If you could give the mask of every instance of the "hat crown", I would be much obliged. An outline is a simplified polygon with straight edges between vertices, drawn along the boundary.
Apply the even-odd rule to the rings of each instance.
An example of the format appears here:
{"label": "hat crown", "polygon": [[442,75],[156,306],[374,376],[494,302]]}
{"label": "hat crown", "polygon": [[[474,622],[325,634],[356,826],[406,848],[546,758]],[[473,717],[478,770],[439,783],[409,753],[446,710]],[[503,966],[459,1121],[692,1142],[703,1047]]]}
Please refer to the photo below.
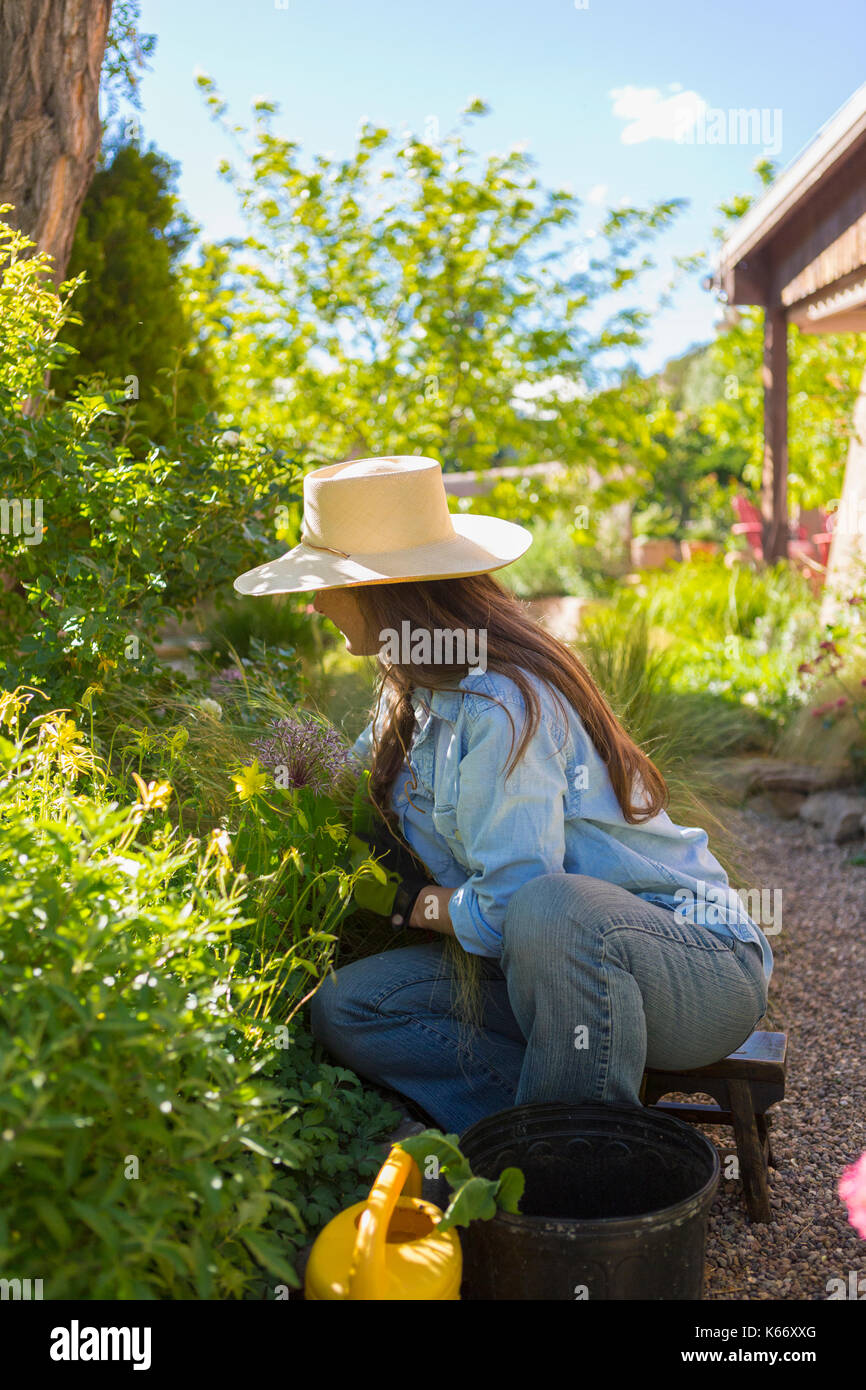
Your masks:
{"label": "hat crown", "polygon": [[311,545],[341,551],[348,555],[372,555],[453,540],[455,536],[439,461],[419,456],[393,456],[350,461],[314,469],[304,477],[303,541]]}

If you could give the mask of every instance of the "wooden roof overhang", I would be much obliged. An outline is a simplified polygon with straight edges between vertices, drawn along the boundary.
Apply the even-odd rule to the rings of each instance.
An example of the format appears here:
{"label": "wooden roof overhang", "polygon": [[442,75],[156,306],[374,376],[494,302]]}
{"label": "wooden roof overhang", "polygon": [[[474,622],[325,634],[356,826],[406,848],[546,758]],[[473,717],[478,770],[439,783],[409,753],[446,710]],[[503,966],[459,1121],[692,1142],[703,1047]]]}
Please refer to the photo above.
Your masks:
{"label": "wooden roof overhang", "polygon": [[755,305],[764,307],[764,458],[762,483],[763,545],[765,558],[774,559],[788,555],[787,448],[787,325],[792,322],[808,333],[866,331],[866,83],[855,92],[738,223],[720,251],[712,286],[730,305]]}
{"label": "wooden roof overhang", "polygon": [[721,249],[714,284],[728,303],[785,309],[787,319],[806,332],[866,331],[866,84],[862,85],[741,220]]}

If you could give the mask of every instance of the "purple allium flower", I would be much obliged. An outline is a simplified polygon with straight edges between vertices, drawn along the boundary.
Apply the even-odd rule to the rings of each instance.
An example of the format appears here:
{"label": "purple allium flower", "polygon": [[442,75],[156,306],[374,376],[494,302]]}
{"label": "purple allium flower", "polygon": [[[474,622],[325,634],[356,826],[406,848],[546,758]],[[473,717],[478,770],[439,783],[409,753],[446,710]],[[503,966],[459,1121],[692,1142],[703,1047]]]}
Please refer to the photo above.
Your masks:
{"label": "purple allium flower", "polygon": [[295,720],[285,717],[272,722],[269,736],[253,741],[252,746],[262,766],[273,773],[277,786],[284,788],[312,787],[316,791],[323,792],[329,790],[342,772],[350,765],[350,750],[346,747],[336,729],[314,720]]}

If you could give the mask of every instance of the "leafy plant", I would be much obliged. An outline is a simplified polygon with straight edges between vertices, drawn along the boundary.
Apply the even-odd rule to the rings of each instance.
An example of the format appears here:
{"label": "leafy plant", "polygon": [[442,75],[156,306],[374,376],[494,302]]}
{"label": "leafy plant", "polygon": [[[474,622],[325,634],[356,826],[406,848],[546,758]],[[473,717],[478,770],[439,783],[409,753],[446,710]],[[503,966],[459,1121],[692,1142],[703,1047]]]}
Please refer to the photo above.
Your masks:
{"label": "leafy plant", "polygon": [[671,510],[659,504],[652,504],[648,507],[634,513],[632,519],[632,530],[635,537],[658,539],[672,538],[677,530],[677,520]]}
{"label": "leafy plant", "polygon": [[429,1129],[400,1141],[398,1146],[410,1154],[422,1172],[431,1159],[436,1161],[438,1172],[447,1179],[453,1194],[442,1218],[437,1224],[437,1230],[442,1231],[458,1226],[467,1226],[475,1219],[489,1220],[500,1210],[518,1214],[526,1179],[519,1168],[505,1167],[496,1181],[473,1175],[469,1162],[459,1149],[459,1136]]}
{"label": "leafy plant", "polygon": [[[266,419],[321,462],[393,449],[394,431],[450,468],[483,467],[499,461],[588,457],[625,422],[612,399],[590,412],[586,397],[617,371],[619,353],[638,344],[648,315],[627,299],[651,261],[646,248],[683,205],[674,199],[642,209],[629,206],[608,210],[589,254],[584,237],[575,237],[579,203],[568,190],[542,188],[524,151],[481,157],[468,143],[467,129],[489,109],[478,99],[468,106],[450,132],[406,136],[366,121],[349,158],[302,157],[297,144],[275,130],[276,104],[256,100],[252,131],[234,123],[212,77],[197,78],[209,110],[231,139],[235,153],[220,164],[250,226],[245,242],[206,246],[201,265],[188,268],[190,293],[202,337],[213,355],[227,405],[247,427]],[[623,306],[600,321],[593,311],[611,298]]]}
{"label": "leafy plant", "polygon": [[[4,924],[0,966],[0,1183],[5,1191],[0,1220],[0,1262],[10,1278],[45,1278],[50,1298],[231,1298],[268,1296],[277,1284],[297,1288],[296,1253],[338,1208],[365,1192],[376,1166],[372,1145],[397,1117],[349,1073],[317,1063],[300,1022],[298,994],[323,978],[335,937],[318,920],[317,929],[260,943],[253,914],[259,885],[236,868],[236,849],[226,829],[184,840],[166,813],[174,795],[170,782],[131,775],[138,798],[126,804],[105,794],[111,774],[64,711],[49,711],[19,726],[37,692],[16,691],[0,700],[0,718],[11,737],[0,739],[0,916]],[[333,870],[333,903],[348,902],[353,875]]]}
{"label": "leafy plant", "polygon": [[179,422],[201,413],[201,403],[213,410],[216,403],[207,364],[197,348],[177,266],[195,236],[196,228],[179,204],[175,189],[179,168],[153,147],[144,151],[134,139],[104,143],[99,166],[89,186],[76,230],[67,273],[68,278],[86,277],[74,293],[75,319],[67,324],[63,336],[76,353],[52,374],[53,389],[61,396],[71,393],[75,380],[88,382],[88,391],[119,390],[118,418],[125,438],[134,430],[149,440],[168,441]]}
{"label": "leafy plant", "polygon": [[601,556],[582,528],[575,525],[574,518],[559,517],[540,521],[532,526],[533,542],[529,549],[503,573],[503,581],[516,596],[525,599],[554,595],[595,596],[609,593],[612,587]]}
{"label": "leafy plant", "polygon": [[[297,464],[271,441],[226,438],[213,419],[189,424],[180,456],[147,445],[137,451],[116,441],[112,422],[118,402],[104,395],[81,395],[54,407],[46,397],[45,375],[67,355],[57,338],[69,313],[68,284],[59,296],[45,279],[45,257],[29,254],[33,243],[0,223],[0,460],[6,497],[0,543],[0,667],[10,688],[26,682],[50,689],[61,702],[70,702],[91,685],[101,690],[126,681],[139,684],[156,673],[152,646],[167,620],[180,617],[206,594],[220,600],[230,589],[230,577],[280,550],[273,537],[277,508],[288,504],[299,475]],[[28,414],[19,408],[25,396],[32,402]]]}
{"label": "leafy plant", "polygon": [[822,638],[816,633],[813,649],[798,667],[804,707],[786,730],[784,748],[808,758],[848,765],[857,776],[866,782],[866,613],[866,599],[859,591],[849,596],[838,620],[827,625]]}

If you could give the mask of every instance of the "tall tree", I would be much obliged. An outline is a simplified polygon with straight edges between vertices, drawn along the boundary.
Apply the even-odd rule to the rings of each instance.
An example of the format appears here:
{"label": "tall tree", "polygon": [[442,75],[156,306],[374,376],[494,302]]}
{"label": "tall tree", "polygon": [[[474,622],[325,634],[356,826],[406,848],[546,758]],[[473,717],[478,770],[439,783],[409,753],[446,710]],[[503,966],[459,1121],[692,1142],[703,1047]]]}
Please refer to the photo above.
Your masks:
{"label": "tall tree", "polygon": [[123,385],[130,425],[158,442],[166,441],[177,421],[215,403],[206,360],[195,341],[178,265],[198,230],[180,204],[176,189],[178,166],[153,147],[143,150],[136,141],[107,143],[83,205],[68,266],[68,276],[87,276],[73,298],[73,308],[80,321],[66,324],[62,337],[77,354],[52,373],[54,393],[66,396],[77,379],[97,380],[99,385]]}
{"label": "tall tree", "polygon": [[620,374],[622,359],[641,343],[647,311],[622,304],[641,272],[654,264],[643,249],[678,213],[680,201],[609,210],[594,237],[578,229],[579,202],[568,190],[544,188],[534,174],[532,158],[519,149],[481,157],[465,139],[465,126],[488,109],[476,98],[450,133],[426,130],[423,139],[364,123],[352,158],[301,157],[297,144],[272,129],[277,107],[263,98],[255,103],[255,129],[235,127],[211,78],[198,77],[210,110],[236,141],[240,156],[221,167],[238,193],[251,233],[242,241],[204,247],[203,265],[188,268],[191,312],[212,356],[228,412],[245,428],[273,427],[294,451],[316,461],[413,450],[431,453],[446,467],[486,467],[506,455],[521,462],[592,459],[600,470],[620,433],[618,402],[603,414],[590,405],[590,393]]}
{"label": "tall tree", "polygon": [[0,202],[14,205],[13,222],[53,258],[55,278],[60,280],[65,272],[81,206],[94,170],[101,138],[98,102],[100,78],[111,16],[111,0],[0,0]]}

